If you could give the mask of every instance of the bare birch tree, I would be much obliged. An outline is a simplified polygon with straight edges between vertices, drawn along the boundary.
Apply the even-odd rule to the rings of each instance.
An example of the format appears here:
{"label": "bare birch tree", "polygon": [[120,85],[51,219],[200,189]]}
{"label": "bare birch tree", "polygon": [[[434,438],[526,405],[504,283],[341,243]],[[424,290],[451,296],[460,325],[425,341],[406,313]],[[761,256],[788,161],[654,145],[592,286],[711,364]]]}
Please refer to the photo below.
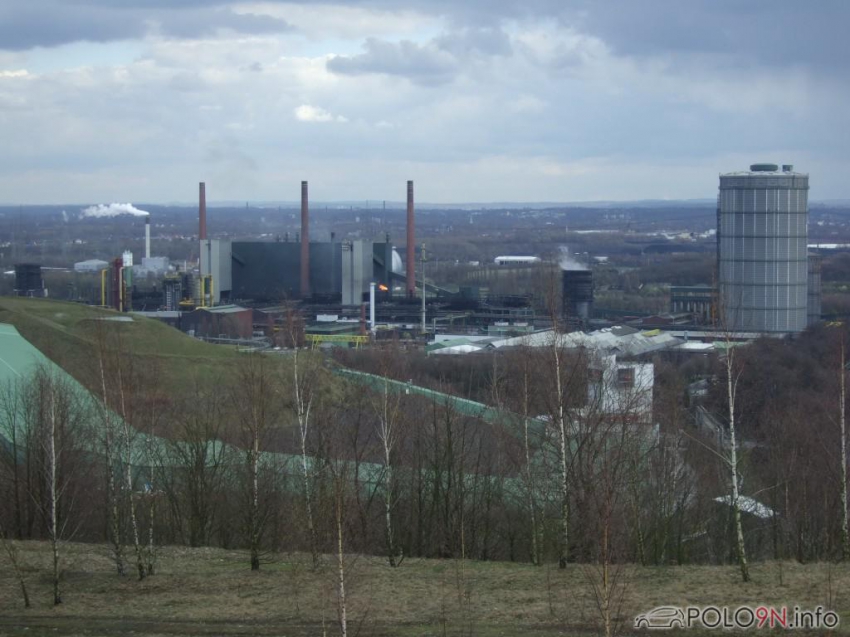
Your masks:
{"label": "bare birch tree", "polygon": [[530,429],[531,425],[531,388],[533,381],[532,368],[534,364],[534,358],[529,348],[522,348],[514,361],[518,368],[518,372],[521,376],[519,380],[520,402],[519,414],[522,421],[522,430],[524,459],[523,476],[525,483],[526,496],[531,538],[531,548],[532,562],[538,566],[542,566],[542,551],[537,507],[536,484],[532,462],[532,450]]}
{"label": "bare birch tree", "polygon": [[397,392],[390,390],[390,374],[392,374],[392,363],[395,362],[394,352],[384,352],[381,361],[383,384],[378,395],[379,401],[376,407],[378,417],[378,436],[381,446],[383,465],[382,479],[384,490],[384,505],[385,535],[389,565],[394,568],[397,564],[398,552],[395,540],[395,531],[393,523],[393,507],[396,495],[396,489],[394,473],[394,463],[399,434],[399,422],[401,414],[401,395]]}
{"label": "bare birch tree", "polygon": [[560,301],[557,273],[553,272],[546,283],[545,298],[547,310],[551,318],[553,327],[550,338],[545,351],[548,359],[547,366],[550,378],[549,390],[554,393],[549,398],[551,422],[556,432],[557,442],[556,452],[559,465],[560,526],[559,549],[559,568],[565,569],[569,558],[570,526],[570,430],[567,388],[568,384],[567,353],[564,347],[564,340],[558,328],[561,322]]}
{"label": "bare birch tree", "polygon": [[11,564],[20,588],[25,608],[30,608],[31,604],[28,591],[21,567],[19,562],[17,548],[7,536],[2,524],[0,524],[0,544],[2,544]]}
{"label": "bare birch tree", "polygon": [[300,447],[302,482],[305,513],[313,567],[318,568],[320,564],[319,546],[313,508],[313,462],[307,453],[311,434],[311,420],[317,376],[317,363],[308,352],[302,351],[297,331],[300,318],[292,311],[287,316],[287,329],[294,347],[291,359],[291,373],[292,407],[297,423]]}
{"label": "bare birch tree", "polygon": [[245,450],[248,488],[246,526],[250,555],[250,566],[252,571],[259,570],[262,539],[268,512],[261,508],[261,454],[270,428],[276,420],[278,396],[274,386],[275,380],[271,363],[265,355],[252,353],[245,355],[238,366],[237,381],[232,391],[232,401],[236,409],[242,432],[241,444]]}
{"label": "bare birch tree", "polygon": [[34,373],[29,385],[28,400],[34,401],[37,420],[35,424],[41,453],[40,465],[45,494],[39,501],[51,550],[52,562],[51,577],[53,605],[62,603],[60,583],[60,545],[64,537],[69,519],[68,511],[72,506],[70,498],[72,463],[66,459],[75,452],[74,446],[76,437],[81,431],[84,414],[76,393],[69,382],[56,371],[46,366],[40,366]]}
{"label": "bare birch tree", "polygon": [[121,528],[120,504],[118,494],[119,486],[116,482],[115,467],[120,456],[116,448],[115,416],[111,406],[111,392],[107,382],[107,368],[114,358],[110,354],[109,334],[104,321],[96,321],[95,339],[97,350],[97,373],[99,397],[98,405],[101,424],[100,435],[104,458],[104,466],[106,474],[106,504],[108,520],[107,527],[110,546],[118,575],[123,577],[126,573],[126,568]]}
{"label": "bare birch tree", "polygon": [[160,467],[159,482],[164,485],[173,523],[178,527],[181,539],[193,548],[210,544],[219,509],[219,504],[226,486],[226,476],[230,459],[227,446],[222,442],[224,430],[223,395],[195,380],[191,399],[172,407],[171,422],[175,439],[168,442],[168,454],[173,463],[171,467]]}
{"label": "bare birch tree", "polygon": [[[133,468],[133,446],[136,433],[131,424],[130,396],[132,377],[131,370],[125,370],[123,361],[119,361],[116,366],[118,397],[118,402],[121,418],[121,432],[122,458],[124,474],[124,488],[136,562],[136,568],[139,580],[143,580],[147,575],[147,571],[140,536],[134,493]],[[116,331],[117,339],[117,353],[123,352],[120,331]]]}
{"label": "bare birch tree", "polygon": [[29,445],[27,440],[31,434],[23,397],[25,385],[19,378],[0,386],[0,431],[8,436],[9,449],[0,444],[0,457],[4,461],[5,469],[9,474],[12,490],[14,525],[14,536],[20,540],[24,538],[24,509],[28,501],[26,497],[26,481],[24,473],[26,469],[23,461]]}

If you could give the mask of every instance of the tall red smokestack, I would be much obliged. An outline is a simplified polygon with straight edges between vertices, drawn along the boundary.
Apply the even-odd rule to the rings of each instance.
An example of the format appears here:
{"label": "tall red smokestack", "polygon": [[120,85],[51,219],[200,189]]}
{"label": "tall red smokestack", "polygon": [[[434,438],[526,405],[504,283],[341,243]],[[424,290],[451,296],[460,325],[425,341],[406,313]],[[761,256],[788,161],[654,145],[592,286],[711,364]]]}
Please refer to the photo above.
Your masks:
{"label": "tall red smokestack", "polygon": [[415,235],[413,181],[408,180],[407,183],[407,233],[406,266],[407,294],[410,299],[415,296]]}
{"label": "tall red smokestack", "polygon": [[301,184],[301,294],[302,298],[308,298],[310,294],[309,255],[309,216],[308,193],[308,181],[302,181]]}
{"label": "tall red smokestack", "polygon": [[199,182],[199,239],[203,240],[207,239],[206,207],[205,186],[205,182]]}

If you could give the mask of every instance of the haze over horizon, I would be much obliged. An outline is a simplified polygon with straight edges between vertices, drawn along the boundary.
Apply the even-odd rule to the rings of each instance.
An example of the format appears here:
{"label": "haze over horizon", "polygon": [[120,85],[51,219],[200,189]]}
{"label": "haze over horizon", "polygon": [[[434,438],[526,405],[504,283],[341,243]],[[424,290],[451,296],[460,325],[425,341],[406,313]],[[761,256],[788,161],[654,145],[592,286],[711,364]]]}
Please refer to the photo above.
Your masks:
{"label": "haze over horizon", "polygon": [[788,0],[742,3],[731,0],[612,2],[532,0],[521,5],[501,0],[360,0],[338,4],[308,0],[235,2],[216,0],[6,0],[0,8],[0,133],[5,151],[0,159],[0,201],[24,204],[82,202],[192,202],[200,181],[207,181],[210,201],[295,201],[300,179],[309,179],[312,198],[324,201],[404,200],[405,179],[415,179],[418,201],[439,204],[471,202],[573,202],[714,198],[719,173],[745,169],[753,162],[789,163],[811,175],[812,200],[850,199],[844,178],[848,171],[846,62],[850,47],[842,31],[850,18],[850,4],[829,0],[810,6]]}

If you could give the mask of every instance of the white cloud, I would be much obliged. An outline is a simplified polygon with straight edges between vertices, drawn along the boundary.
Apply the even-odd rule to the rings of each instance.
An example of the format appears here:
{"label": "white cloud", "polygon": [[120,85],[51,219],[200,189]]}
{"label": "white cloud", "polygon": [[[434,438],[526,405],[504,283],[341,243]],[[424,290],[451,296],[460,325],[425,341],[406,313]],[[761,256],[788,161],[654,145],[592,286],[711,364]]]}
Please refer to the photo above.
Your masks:
{"label": "white cloud", "polygon": [[348,121],[344,116],[335,116],[326,110],[322,108],[306,104],[302,104],[294,109],[295,116],[298,121],[315,123],[328,122],[333,122],[344,123]]}

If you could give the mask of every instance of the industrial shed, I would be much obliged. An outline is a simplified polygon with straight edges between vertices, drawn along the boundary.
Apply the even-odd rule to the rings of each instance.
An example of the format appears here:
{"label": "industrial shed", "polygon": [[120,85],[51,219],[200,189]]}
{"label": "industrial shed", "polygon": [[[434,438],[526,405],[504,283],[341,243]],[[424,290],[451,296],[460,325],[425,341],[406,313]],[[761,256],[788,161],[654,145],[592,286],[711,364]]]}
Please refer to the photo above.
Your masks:
{"label": "industrial shed", "polygon": [[254,310],[235,305],[224,305],[208,308],[200,308],[183,314],[181,321],[182,330],[193,334],[197,337],[206,338],[252,339],[254,330]]}

